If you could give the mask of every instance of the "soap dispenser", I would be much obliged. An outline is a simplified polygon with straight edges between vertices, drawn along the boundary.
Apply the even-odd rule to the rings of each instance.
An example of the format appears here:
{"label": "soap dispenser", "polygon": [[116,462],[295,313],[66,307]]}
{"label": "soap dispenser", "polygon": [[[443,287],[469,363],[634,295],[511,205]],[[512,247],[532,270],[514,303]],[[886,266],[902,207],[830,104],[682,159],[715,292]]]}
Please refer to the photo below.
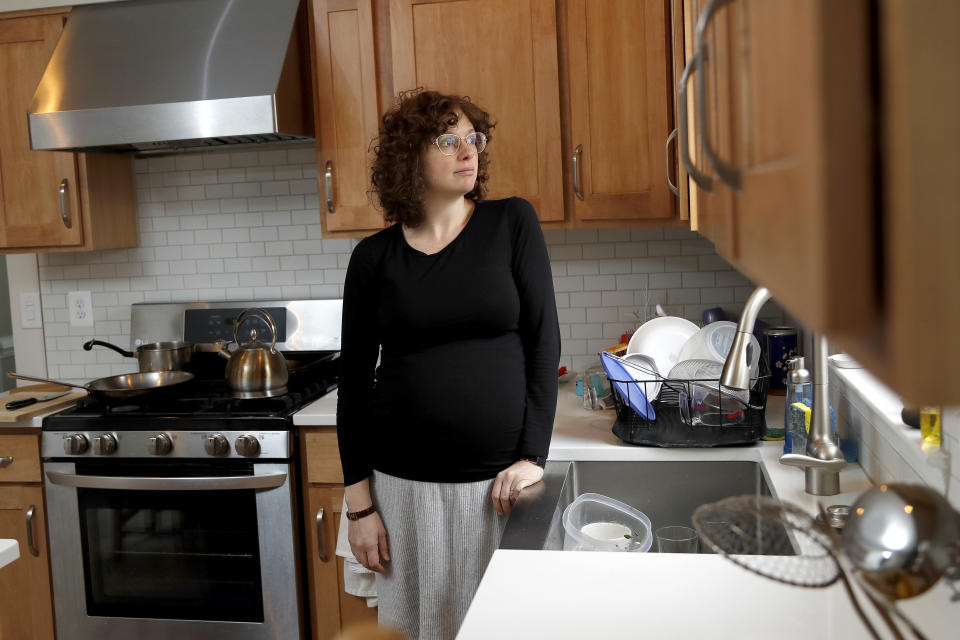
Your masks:
{"label": "soap dispenser", "polygon": [[[798,356],[787,360],[788,368],[786,383],[786,390],[784,424],[785,428],[784,449],[785,454],[795,453],[804,454],[807,436],[807,429],[804,414],[808,414],[813,402],[813,386],[810,372],[805,367],[805,357]],[[793,406],[798,403],[804,407]]]}

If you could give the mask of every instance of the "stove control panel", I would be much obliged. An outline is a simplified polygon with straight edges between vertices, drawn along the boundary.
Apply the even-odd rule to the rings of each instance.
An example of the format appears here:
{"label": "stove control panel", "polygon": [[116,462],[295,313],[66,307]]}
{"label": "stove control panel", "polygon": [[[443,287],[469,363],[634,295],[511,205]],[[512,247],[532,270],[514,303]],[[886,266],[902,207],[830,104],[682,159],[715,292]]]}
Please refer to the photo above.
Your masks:
{"label": "stove control panel", "polygon": [[247,430],[239,431],[207,431],[199,429],[195,431],[168,430],[161,432],[154,430],[125,430],[69,432],[43,431],[41,438],[41,456],[46,459],[87,457],[132,458],[207,459],[211,458],[261,460],[290,459],[293,455],[295,437],[288,431]]}
{"label": "stove control panel", "polygon": [[169,454],[173,449],[173,444],[169,435],[165,433],[160,433],[147,439],[147,449],[149,454],[156,456],[164,456]]}
{"label": "stove control panel", "polygon": [[259,442],[255,436],[250,434],[245,434],[238,437],[235,442],[235,449],[238,454],[244,457],[257,457],[260,453],[261,448]]}

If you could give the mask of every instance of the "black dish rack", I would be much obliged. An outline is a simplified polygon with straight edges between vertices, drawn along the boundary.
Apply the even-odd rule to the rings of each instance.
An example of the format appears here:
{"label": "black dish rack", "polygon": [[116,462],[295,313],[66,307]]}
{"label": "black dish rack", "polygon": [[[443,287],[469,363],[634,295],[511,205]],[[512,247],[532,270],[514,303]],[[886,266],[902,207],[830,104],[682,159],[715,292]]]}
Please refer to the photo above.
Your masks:
{"label": "black dish rack", "polygon": [[[658,397],[650,403],[654,410],[655,418],[651,420],[642,417],[631,407],[627,398],[622,398],[616,387],[610,384],[617,415],[612,431],[617,437],[628,444],[664,447],[708,447],[752,444],[761,439],[766,428],[765,413],[770,374],[765,357],[761,357],[759,374],[749,393],[749,401],[742,411],[727,413],[719,411],[716,425],[691,425],[684,422],[681,411],[681,402],[686,401],[687,416],[693,415],[693,385],[700,385],[716,392],[721,399],[719,379],[702,379],[680,380],[658,377],[661,387]],[[648,387],[653,390],[653,382],[610,379],[610,382],[623,382],[628,393],[641,388],[646,396]]]}

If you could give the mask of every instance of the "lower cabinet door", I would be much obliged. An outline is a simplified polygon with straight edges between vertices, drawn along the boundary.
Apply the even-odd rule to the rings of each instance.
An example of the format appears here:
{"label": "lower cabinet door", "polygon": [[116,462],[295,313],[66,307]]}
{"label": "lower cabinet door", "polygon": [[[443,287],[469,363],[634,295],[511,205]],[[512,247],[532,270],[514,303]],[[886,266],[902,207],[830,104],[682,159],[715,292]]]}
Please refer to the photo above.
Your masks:
{"label": "lower cabinet door", "polygon": [[54,625],[46,531],[45,513],[42,487],[23,485],[0,485],[0,538],[14,539],[18,541],[20,557],[0,570],[0,640],[52,640],[54,636]]}

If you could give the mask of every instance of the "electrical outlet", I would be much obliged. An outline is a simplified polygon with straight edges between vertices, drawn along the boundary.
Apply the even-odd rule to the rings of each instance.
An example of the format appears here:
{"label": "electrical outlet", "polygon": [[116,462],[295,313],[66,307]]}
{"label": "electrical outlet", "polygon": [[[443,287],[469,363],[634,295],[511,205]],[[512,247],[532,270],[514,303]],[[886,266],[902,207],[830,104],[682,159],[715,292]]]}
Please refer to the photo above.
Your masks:
{"label": "electrical outlet", "polygon": [[20,292],[20,310],[21,328],[25,329],[42,328],[42,321],[40,296],[38,292]]}
{"label": "electrical outlet", "polygon": [[93,327],[93,312],[91,295],[91,291],[76,291],[68,293],[68,307],[70,323],[71,327]]}

